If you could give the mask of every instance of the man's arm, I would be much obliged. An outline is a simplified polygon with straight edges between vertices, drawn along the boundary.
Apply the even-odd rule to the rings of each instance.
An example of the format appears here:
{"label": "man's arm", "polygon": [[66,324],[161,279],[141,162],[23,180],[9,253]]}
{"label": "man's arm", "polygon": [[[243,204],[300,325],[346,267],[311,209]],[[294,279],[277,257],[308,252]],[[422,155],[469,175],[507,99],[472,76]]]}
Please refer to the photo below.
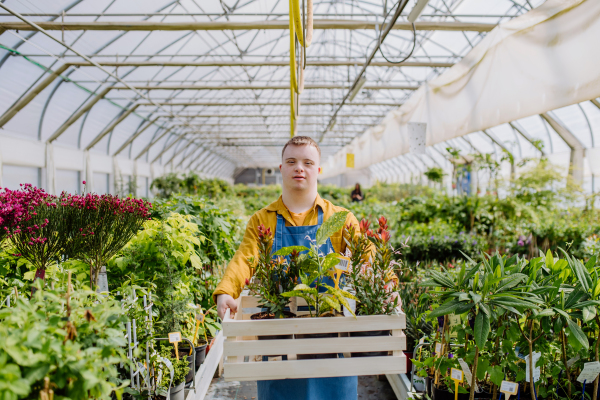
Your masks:
{"label": "man's arm", "polygon": [[248,261],[249,257],[258,257],[258,238],[257,234],[258,220],[257,216],[253,215],[247,225],[243,239],[238,249],[228,265],[221,281],[216,288],[213,294],[213,298],[217,306],[217,312],[222,319],[227,308],[231,308],[232,312],[237,312],[235,298],[238,298],[244,286],[246,281],[252,277],[252,272]]}

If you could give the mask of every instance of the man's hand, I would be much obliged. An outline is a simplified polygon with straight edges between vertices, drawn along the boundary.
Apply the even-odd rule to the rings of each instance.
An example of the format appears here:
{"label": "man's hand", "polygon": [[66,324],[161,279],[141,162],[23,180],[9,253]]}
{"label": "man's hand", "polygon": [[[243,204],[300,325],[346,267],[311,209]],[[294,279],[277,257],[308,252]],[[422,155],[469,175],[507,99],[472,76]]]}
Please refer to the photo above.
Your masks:
{"label": "man's hand", "polygon": [[237,304],[233,297],[227,294],[221,294],[217,296],[217,308],[218,316],[223,319],[227,309],[231,309],[231,313],[237,313]]}

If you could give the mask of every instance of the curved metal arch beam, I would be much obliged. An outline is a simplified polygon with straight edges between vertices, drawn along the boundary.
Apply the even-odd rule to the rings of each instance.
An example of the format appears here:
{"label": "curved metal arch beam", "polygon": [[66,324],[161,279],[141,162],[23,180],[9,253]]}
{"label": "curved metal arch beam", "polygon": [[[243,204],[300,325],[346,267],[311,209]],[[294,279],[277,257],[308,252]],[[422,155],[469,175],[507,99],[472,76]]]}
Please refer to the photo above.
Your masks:
{"label": "curved metal arch beam", "polygon": [[[168,139],[165,143],[165,147],[159,153],[151,162],[151,163],[155,163],[156,161],[162,157],[162,155],[183,139],[187,134],[185,133],[180,135],[176,138],[169,144],[167,145]],[[169,163],[166,163],[162,165],[166,165]]]}
{"label": "curved metal arch beam", "polygon": [[205,171],[205,173],[210,174],[214,176],[214,174],[215,166],[219,164],[223,160],[221,156],[216,155],[216,158],[212,161],[211,162],[206,164],[204,169]]}
{"label": "curved metal arch beam", "polygon": [[203,153],[201,158],[200,159],[200,155],[198,160],[194,160],[197,162],[192,169],[193,170],[199,172],[201,172],[199,168],[205,162],[207,158],[211,157],[214,153],[211,152],[207,150],[207,152]]}
{"label": "curved metal arch beam", "polygon": [[[169,160],[164,163],[164,165],[172,164],[175,158],[181,154],[183,152],[185,157],[185,151],[190,149],[190,147],[189,146],[193,144],[193,140],[188,140],[186,144],[182,139],[175,148],[175,150]],[[196,151],[197,147],[193,150]],[[179,144],[183,144],[180,146],[179,148]]]}
{"label": "curved metal arch beam", "polygon": [[[138,137],[143,133],[150,127],[158,120],[158,116],[152,120],[147,122],[149,123],[142,127],[144,121],[142,121],[136,132],[129,137],[115,152],[112,156],[116,156],[119,154],[128,146]],[[156,130],[164,129],[164,127],[159,126]]]}
{"label": "curved metal arch beam", "polygon": [[192,150],[186,155],[184,154],[180,161],[178,163],[175,167],[175,169],[176,169],[182,166],[185,161],[189,158],[194,156],[198,151],[198,150],[202,150],[202,148],[200,144],[196,144],[196,147]]}
{"label": "curved metal arch beam", "polygon": [[86,152],[92,148],[99,142],[108,134],[112,132],[116,127],[119,124],[123,121],[141,105],[138,103],[131,105],[126,106],[131,108],[123,110],[120,114],[94,138],[85,148]]}
{"label": "curved metal arch beam", "polygon": [[[50,93],[44,104],[42,111],[41,111],[38,123],[38,140],[41,141],[42,139],[42,131],[43,123],[47,109],[49,106],[51,100],[56,92],[60,86],[60,85],[65,81],[61,79],[54,87]],[[79,144],[78,147],[79,149]]]}
{"label": "curved metal arch beam", "polygon": [[207,152],[209,152],[210,151],[202,147],[202,152],[196,156],[197,157],[191,159],[189,163],[184,167],[184,169],[189,170],[192,164],[198,160],[198,158]]}
{"label": "curved metal arch beam", "polygon": [[542,149],[538,149],[534,144],[534,139],[524,130],[522,126],[515,121],[511,122],[509,122],[509,124],[513,130],[517,132],[518,133],[530,143],[531,143],[533,147],[540,151],[541,155],[543,156],[547,155],[546,154],[542,147]]}
{"label": "curved metal arch beam", "polygon": [[[176,127],[172,126],[171,126],[163,132],[157,137],[148,143],[140,152],[134,159],[134,160],[138,160],[140,158],[149,151],[152,146],[154,145],[172,130]],[[154,162],[153,160],[152,163]]]}

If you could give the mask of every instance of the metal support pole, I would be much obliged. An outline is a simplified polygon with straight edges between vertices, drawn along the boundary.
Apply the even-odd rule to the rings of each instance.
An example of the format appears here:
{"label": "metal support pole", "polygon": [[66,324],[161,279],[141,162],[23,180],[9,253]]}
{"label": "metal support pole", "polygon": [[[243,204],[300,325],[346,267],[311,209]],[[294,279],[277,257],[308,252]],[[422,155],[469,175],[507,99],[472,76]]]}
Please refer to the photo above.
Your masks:
{"label": "metal support pole", "polygon": [[570,162],[570,175],[578,184],[583,182],[584,165],[583,163],[585,155],[585,147],[574,134],[558,121],[547,113],[542,113],[540,115],[564,141],[571,149]]}

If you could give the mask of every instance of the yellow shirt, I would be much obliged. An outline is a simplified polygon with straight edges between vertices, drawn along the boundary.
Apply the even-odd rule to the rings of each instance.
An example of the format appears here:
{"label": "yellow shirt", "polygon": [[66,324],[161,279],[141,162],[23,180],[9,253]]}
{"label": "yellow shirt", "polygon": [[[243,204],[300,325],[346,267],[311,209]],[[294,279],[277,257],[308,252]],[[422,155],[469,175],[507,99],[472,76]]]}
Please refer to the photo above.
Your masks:
{"label": "yellow shirt", "polygon": [[[277,221],[277,214],[282,215],[286,222],[286,226],[297,226],[289,211],[283,202],[281,196],[278,200],[257,212],[250,218],[241,244],[226,269],[223,278],[213,293],[213,298],[220,294],[229,294],[234,298],[238,298],[245,284],[246,279],[251,279],[251,271],[247,259],[251,257],[258,257],[258,242],[257,227],[261,224],[275,232]],[[341,207],[335,206],[330,202],[317,195],[315,203],[305,216],[303,226],[316,225],[318,221],[318,213],[317,206],[322,208],[324,221],[331,217],[334,213],[347,210]],[[339,253],[345,251],[346,245],[342,235],[344,230],[339,230],[330,239],[335,252]],[[358,233],[359,225],[357,219],[351,212],[347,214],[345,225],[352,224]]]}

